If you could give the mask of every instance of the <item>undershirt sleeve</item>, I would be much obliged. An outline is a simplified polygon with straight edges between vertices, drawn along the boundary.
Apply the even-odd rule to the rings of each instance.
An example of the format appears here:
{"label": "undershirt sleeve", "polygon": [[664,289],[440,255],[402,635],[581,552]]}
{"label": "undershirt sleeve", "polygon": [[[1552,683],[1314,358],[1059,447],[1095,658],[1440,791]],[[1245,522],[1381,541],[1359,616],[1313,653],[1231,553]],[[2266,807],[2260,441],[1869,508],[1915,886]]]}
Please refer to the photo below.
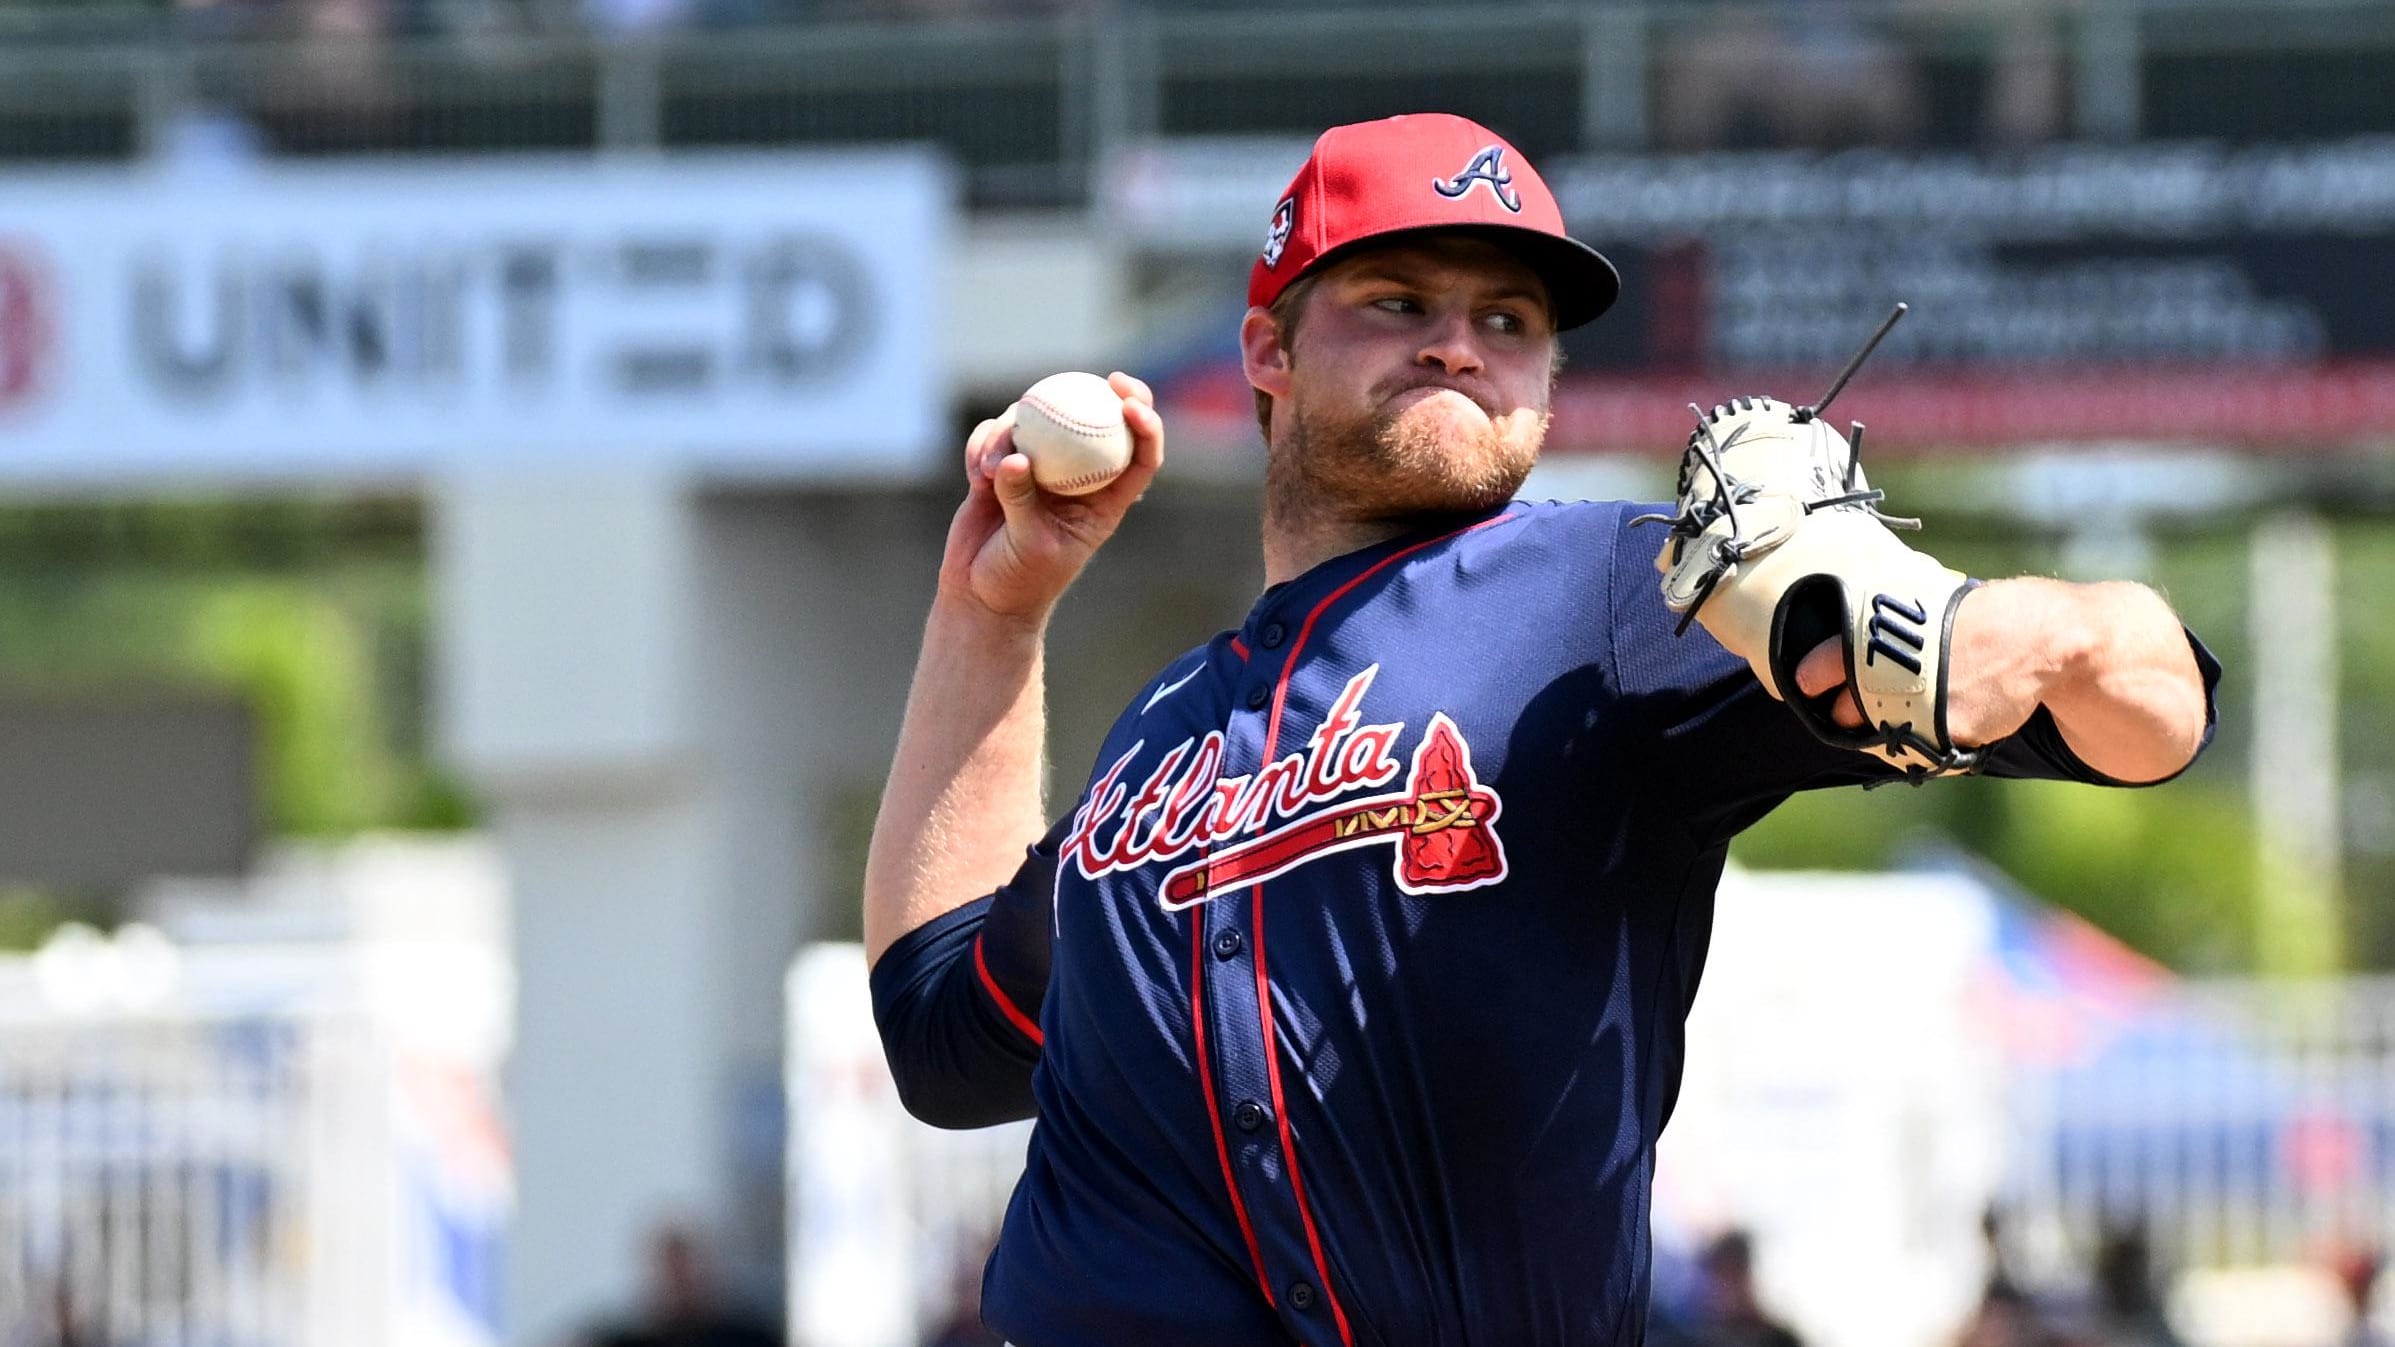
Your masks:
{"label": "undershirt sleeve", "polygon": [[917,1119],[944,1128],[977,1128],[1034,1116],[1031,1078],[1042,1048],[1040,1012],[1048,979],[1056,855],[1062,824],[1031,848],[1015,876],[1000,889],[926,922],[893,943],[871,970],[870,983],[877,1026],[902,1103]]}

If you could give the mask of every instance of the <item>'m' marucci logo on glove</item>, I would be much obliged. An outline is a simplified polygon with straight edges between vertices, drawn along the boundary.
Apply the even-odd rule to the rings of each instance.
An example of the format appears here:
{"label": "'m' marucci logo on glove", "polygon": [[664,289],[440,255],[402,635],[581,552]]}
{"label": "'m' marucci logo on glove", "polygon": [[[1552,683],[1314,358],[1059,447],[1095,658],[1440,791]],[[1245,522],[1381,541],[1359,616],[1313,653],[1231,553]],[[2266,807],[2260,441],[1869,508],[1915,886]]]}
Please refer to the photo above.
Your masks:
{"label": "'m' marucci logo on glove", "polygon": [[1883,655],[1915,675],[1922,673],[1921,653],[1924,649],[1929,618],[1926,606],[1916,601],[1908,603],[1882,592],[1873,599],[1865,663],[1872,663]]}
{"label": "'m' marucci logo on glove", "polygon": [[1433,713],[1399,790],[1316,810],[1358,789],[1380,788],[1398,779],[1401,769],[1395,753],[1404,724],[1361,724],[1357,709],[1379,670],[1375,663],[1350,680],[1302,751],[1284,756],[1253,775],[1220,776],[1225,740],[1220,730],[1172,747],[1136,790],[1121,779],[1145,741],[1123,753],[1091,787],[1074,818],[1060,855],[1091,880],[1202,850],[1201,858],[1168,871],[1158,890],[1165,911],[1181,911],[1228,889],[1264,882],[1320,856],[1382,843],[1395,845],[1395,881],[1410,894],[1467,890],[1503,880],[1508,868],[1494,827],[1502,807],[1497,791],[1476,781],[1466,739],[1445,713]]}

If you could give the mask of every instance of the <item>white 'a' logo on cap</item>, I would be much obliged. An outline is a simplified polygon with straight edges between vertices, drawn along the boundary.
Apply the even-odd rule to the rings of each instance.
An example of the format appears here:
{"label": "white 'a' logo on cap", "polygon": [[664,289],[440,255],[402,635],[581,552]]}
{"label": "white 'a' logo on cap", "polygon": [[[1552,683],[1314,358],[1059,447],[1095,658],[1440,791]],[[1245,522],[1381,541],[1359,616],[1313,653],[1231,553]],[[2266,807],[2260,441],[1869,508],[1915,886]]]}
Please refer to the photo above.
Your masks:
{"label": "white 'a' logo on cap", "polygon": [[1432,186],[1440,195],[1453,199],[1461,199],[1476,185],[1485,185],[1503,208],[1518,214],[1522,208],[1518,194],[1513,190],[1510,170],[1502,163],[1505,146],[1490,145],[1478,151],[1463,171],[1451,179],[1434,179]]}

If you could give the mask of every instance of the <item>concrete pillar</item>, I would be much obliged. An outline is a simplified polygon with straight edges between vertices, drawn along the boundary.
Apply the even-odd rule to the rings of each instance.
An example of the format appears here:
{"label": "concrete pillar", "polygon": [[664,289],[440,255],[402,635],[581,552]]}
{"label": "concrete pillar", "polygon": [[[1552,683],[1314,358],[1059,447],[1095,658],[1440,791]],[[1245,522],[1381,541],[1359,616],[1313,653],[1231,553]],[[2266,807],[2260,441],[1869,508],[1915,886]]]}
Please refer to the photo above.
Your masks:
{"label": "concrete pillar", "polygon": [[[717,1236],[746,1297],[770,1309],[780,1262],[782,979],[802,940],[855,937],[864,845],[901,713],[954,497],[945,486],[905,492],[699,492],[668,474],[578,467],[570,472],[466,475],[437,489],[433,535],[440,720],[445,749],[479,789],[511,875],[518,970],[518,1029],[507,1089],[520,1184],[506,1295],[509,1341],[536,1347],[634,1302],[644,1237],[661,1217],[691,1216]],[[1144,504],[1060,616],[1050,668],[1059,793],[1073,790],[1121,703],[1164,659],[1238,619],[1256,590],[1252,499],[1242,491]]]}
{"label": "concrete pillar", "polygon": [[712,1029],[710,948],[731,916],[716,876],[722,792],[704,755],[694,697],[698,523],[687,492],[672,476],[624,469],[480,473],[443,482],[436,495],[432,558],[440,630],[438,704],[444,749],[483,794],[510,873],[518,966],[518,1033],[507,1089],[520,1183],[505,1297],[512,1341],[553,1341],[592,1315],[624,1307],[639,1285],[639,1244],[648,1225],[667,1213],[704,1212],[720,1194],[715,1099],[727,1052]]}

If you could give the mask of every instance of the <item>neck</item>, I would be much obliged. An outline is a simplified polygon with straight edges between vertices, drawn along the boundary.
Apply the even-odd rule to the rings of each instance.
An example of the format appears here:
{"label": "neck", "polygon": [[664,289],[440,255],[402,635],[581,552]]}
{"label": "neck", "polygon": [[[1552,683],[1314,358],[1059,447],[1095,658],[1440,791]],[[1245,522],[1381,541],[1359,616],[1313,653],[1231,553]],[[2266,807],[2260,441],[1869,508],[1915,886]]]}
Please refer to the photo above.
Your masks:
{"label": "neck", "polygon": [[1287,456],[1276,454],[1268,464],[1262,524],[1262,543],[1267,585],[1290,581],[1323,562],[1395,537],[1415,526],[1410,519],[1366,515],[1342,507],[1335,498],[1305,482]]}
{"label": "neck", "polygon": [[1378,484],[1362,466],[1326,475],[1308,471],[1303,448],[1275,444],[1267,455],[1262,516],[1262,548],[1268,586],[1290,581],[1326,561],[1408,534],[1461,524],[1506,502],[1512,491],[1475,503],[1436,508],[1399,509],[1371,497]]}
{"label": "neck", "polygon": [[1267,467],[1262,526],[1262,546],[1267,586],[1292,580],[1324,562],[1403,535],[1467,521],[1485,507],[1392,513],[1343,504],[1337,492],[1308,483],[1286,459],[1276,455]]}

